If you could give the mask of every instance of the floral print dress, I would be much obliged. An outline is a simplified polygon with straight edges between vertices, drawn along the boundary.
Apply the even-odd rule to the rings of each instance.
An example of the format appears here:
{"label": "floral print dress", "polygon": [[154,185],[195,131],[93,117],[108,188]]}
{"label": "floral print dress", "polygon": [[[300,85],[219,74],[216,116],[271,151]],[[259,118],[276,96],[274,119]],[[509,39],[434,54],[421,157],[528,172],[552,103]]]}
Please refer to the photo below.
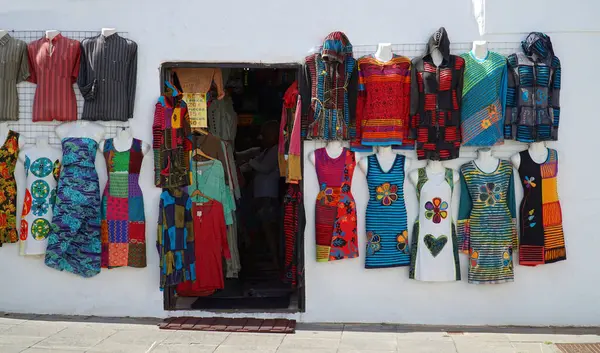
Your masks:
{"label": "floral print dress", "polygon": [[396,156],[391,168],[387,172],[383,171],[376,155],[369,155],[368,160],[367,180],[369,191],[369,199],[366,212],[367,250],[365,268],[382,268],[404,266],[410,265],[410,255],[408,243],[407,215],[404,198],[405,162],[405,157],[401,155]]}
{"label": "floral print dress", "polygon": [[18,234],[16,226],[16,202],[17,188],[14,176],[14,172],[18,157],[19,151],[19,133],[9,130],[6,140],[0,149],[0,247],[4,243],[14,243],[18,241]]}

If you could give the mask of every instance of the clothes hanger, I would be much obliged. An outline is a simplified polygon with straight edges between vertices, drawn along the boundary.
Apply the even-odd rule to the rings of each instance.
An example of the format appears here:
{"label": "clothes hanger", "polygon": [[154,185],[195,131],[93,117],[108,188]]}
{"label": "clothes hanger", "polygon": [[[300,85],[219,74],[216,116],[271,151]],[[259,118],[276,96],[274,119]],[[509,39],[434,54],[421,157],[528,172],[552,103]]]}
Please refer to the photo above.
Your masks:
{"label": "clothes hanger", "polygon": [[203,152],[200,148],[196,148],[192,157],[199,155],[207,159],[211,160],[215,160],[216,159],[212,157]]}
{"label": "clothes hanger", "polygon": [[214,199],[206,195],[198,189],[195,189],[191,195],[191,197],[193,197],[200,196],[207,199],[207,200],[211,201]]}

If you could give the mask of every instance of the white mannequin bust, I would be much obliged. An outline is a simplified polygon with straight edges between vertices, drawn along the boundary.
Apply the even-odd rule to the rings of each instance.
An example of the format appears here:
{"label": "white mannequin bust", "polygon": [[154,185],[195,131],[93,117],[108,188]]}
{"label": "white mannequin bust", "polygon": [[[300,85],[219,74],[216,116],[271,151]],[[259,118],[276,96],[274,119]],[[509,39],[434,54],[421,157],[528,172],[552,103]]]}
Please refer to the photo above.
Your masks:
{"label": "white mannequin bust", "polygon": [[[344,147],[341,141],[333,140],[335,141],[332,141],[328,142],[325,148],[327,153],[330,158],[334,159],[340,156],[343,151],[343,147]],[[309,160],[310,160],[312,164],[316,166],[315,154],[314,152],[316,151],[312,151],[309,155]]]}
{"label": "white mannequin bust", "polygon": [[436,48],[431,52],[431,56],[434,64],[436,65],[434,66],[440,66],[443,61],[443,56],[441,52]]}
{"label": "white mannequin bust", "polygon": [[481,171],[485,173],[492,173],[497,170],[499,165],[500,161],[497,157],[493,156],[491,148],[483,148],[478,150],[478,155],[474,162]]}
{"label": "white mannequin bust", "polygon": [[473,56],[479,60],[485,60],[488,54],[488,46],[487,41],[474,41],[473,43],[472,52]]}
{"label": "white mannequin bust", "polygon": [[[123,152],[128,150],[132,147],[133,141],[133,137],[129,128],[123,128],[113,139],[113,145],[115,149],[119,152]],[[149,145],[142,141],[142,154],[145,156],[150,149]],[[105,139],[99,145],[100,151],[104,151]]]}
{"label": "white mannequin bust", "polygon": [[[397,154],[393,151],[391,146],[382,146],[378,147],[376,155],[382,170],[386,173],[392,168],[394,163],[396,159]],[[367,175],[368,169],[368,156],[362,158],[359,162],[359,167],[365,175]],[[411,164],[411,160],[405,157],[404,171],[408,170]]]}
{"label": "white mannequin bust", "polygon": [[[436,175],[438,174],[445,173],[445,169],[446,169],[443,165],[441,161],[437,161],[429,160],[425,168],[428,174],[432,174]],[[418,183],[418,169],[414,169],[409,173],[409,177],[411,181],[416,187]],[[460,176],[457,170],[453,170],[453,180],[456,186],[459,181]]]}
{"label": "white mannequin bust", "polygon": [[59,33],[60,35],[60,31],[56,30],[46,30],[45,33],[46,38],[50,40],[51,40],[57,36]]}
{"label": "white mannequin bust", "polygon": [[392,44],[390,43],[379,43],[378,46],[377,50],[374,55],[375,58],[379,61],[385,63],[389,61],[393,58]]}
{"label": "white mannequin bust", "polygon": [[[528,149],[528,153],[529,153],[532,160],[537,163],[540,164],[544,163],[548,158],[549,151],[546,146],[544,141],[540,142],[535,142],[530,144]],[[520,153],[517,153],[511,157],[511,161],[514,167],[518,170],[521,162]]]}
{"label": "white mannequin bust", "polygon": [[[4,145],[7,139],[10,129],[7,122],[3,122],[5,123],[0,123],[0,146]],[[19,149],[22,149],[25,145],[25,139],[23,135],[21,135],[19,139]]]}
{"label": "white mannequin bust", "polygon": [[53,150],[58,156],[62,155],[62,150],[58,148],[54,147],[49,144],[49,135],[37,135],[35,138],[36,141],[34,145],[28,145],[23,149],[19,155],[19,159],[23,162],[25,161],[25,156],[26,152],[33,148],[43,150]]}
{"label": "white mannequin bust", "polygon": [[8,35],[8,31],[3,29],[0,29],[0,38],[4,37],[7,33]]}
{"label": "white mannequin bust", "polygon": [[105,133],[104,128],[102,125],[89,121],[79,120],[75,121],[64,123],[56,127],[55,131],[57,135],[61,140],[68,137],[77,137],[84,138],[82,137],[90,138],[94,140],[99,143],[104,137]]}
{"label": "white mannequin bust", "polygon": [[104,37],[108,37],[116,33],[118,33],[117,32],[116,28],[102,28],[101,33]]}

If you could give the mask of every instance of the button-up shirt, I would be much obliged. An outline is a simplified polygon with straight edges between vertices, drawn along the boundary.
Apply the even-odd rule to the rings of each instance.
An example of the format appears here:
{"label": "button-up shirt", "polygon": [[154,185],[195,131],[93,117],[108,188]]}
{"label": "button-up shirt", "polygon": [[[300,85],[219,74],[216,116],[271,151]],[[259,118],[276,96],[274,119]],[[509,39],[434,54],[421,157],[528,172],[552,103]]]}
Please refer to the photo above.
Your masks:
{"label": "button-up shirt", "polygon": [[85,101],[82,115],[82,119],[91,120],[114,121],[125,121],[132,118],[133,114],[137,79],[137,45],[134,41],[120,37],[117,33],[106,37],[102,35],[84,39],[81,44],[81,63],[79,76],[77,82]]}
{"label": "button-up shirt", "polygon": [[18,120],[19,116],[19,102],[16,84],[27,79],[30,76],[27,55],[27,46],[24,41],[13,38],[7,33],[0,40],[0,120],[4,121],[9,120]]}
{"label": "button-up shirt", "polygon": [[80,64],[80,43],[76,40],[70,39],[59,34],[50,40],[45,37],[34,41],[28,44],[29,63],[31,74],[28,80],[37,85],[33,106],[33,121],[50,121],[54,120],[65,121],[77,120],[77,104],[73,86],[78,76]]}

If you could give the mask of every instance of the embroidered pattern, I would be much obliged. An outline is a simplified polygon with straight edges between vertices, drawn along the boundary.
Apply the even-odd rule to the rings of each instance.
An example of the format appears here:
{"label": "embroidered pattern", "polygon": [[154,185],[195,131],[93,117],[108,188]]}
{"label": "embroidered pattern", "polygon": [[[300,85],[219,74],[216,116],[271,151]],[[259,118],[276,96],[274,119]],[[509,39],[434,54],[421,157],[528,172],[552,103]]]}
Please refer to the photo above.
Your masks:
{"label": "embroidered pattern", "polygon": [[448,241],[448,237],[445,235],[441,235],[436,238],[431,234],[426,234],[424,238],[423,239],[424,243],[434,258],[435,257],[441,252]]}
{"label": "embroidered pattern", "polygon": [[448,207],[448,203],[445,201],[442,202],[441,198],[437,197],[432,200],[433,201],[428,201],[425,205],[426,213],[425,211],[425,216],[428,220],[432,220],[434,223],[438,224],[449,215],[447,211]]}
{"label": "embroidered pattern", "polygon": [[397,194],[398,188],[396,185],[392,185],[387,182],[379,186],[378,186],[376,190],[377,194],[376,198],[381,201],[384,206],[390,206],[394,202],[398,200],[398,196]]}

